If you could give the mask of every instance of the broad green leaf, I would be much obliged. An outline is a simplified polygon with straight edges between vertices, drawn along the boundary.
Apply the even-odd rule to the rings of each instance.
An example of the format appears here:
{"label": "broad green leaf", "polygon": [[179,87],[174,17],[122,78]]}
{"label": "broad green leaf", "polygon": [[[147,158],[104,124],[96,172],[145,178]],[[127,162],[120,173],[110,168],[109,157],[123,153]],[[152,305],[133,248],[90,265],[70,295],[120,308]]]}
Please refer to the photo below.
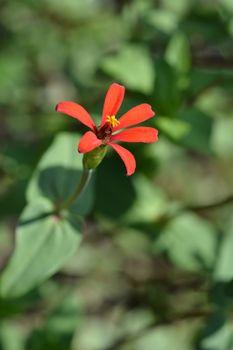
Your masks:
{"label": "broad green leaf", "polygon": [[[195,105],[198,109],[216,119],[229,118],[233,115],[233,106],[231,102],[232,98],[232,89],[227,90],[220,86],[217,87],[210,87],[205,90],[197,96],[195,103]],[[228,77],[230,80],[230,73]],[[216,82],[211,83],[214,85]]]}
{"label": "broad green leaf", "polygon": [[177,32],[177,33],[173,35],[166,49],[165,56],[165,60],[180,73],[186,73],[189,71],[191,64],[191,58],[190,47],[189,42],[186,36],[181,32]]}
{"label": "broad green leaf", "polygon": [[153,330],[146,333],[141,337],[137,340],[131,342],[125,346],[119,348],[119,350],[155,350],[190,350],[194,350],[193,343],[196,334],[200,327],[200,321],[193,321],[188,323],[186,322],[178,322],[173,325],[167,326],[158,326]]}
{"label": "broad green leaf", "polygon": [[226,229],[222,238],[222,242],[218,256],[216,267],[214,274],[215,280],[218,281],[227,282],[233,279],[233,253],[232,255],[233,247],[233,218],[228,224],[228,225]]}
{"label": "broad green leaf", "polygon": [[163,0],[162,2],[163,6],[165,9],[169,9],[171,12],[181,16],[187,13],[192,5],[193,0],[179,0],[173,1],[167,0]]}
{"label": "broad green leaf", "polygon": [[195,108],[191,109],[184,110],[180,112],[179,119],[180,120],[190,125],[190,129],[188,133],[182,137],[181,141],[180,139],[181,144],[188,148],[199,152],[205,154],[210,154],[211,152],[210,144],[210,140],[212,129],[213,122],[212,118],[208,115]]}
{"label": "broad green leaf", "polygon": [[124,173],[125,171],[123,164],[113,154],[113,157],[102,164],[97,171],[96,178],[96,211],[107,218],[116,219],[118,223],[121,222],[133,223],[138,222],[147,222],[153,220],[164,212],[167,202],[162,192],[158,187],[154,186],[144,176],[136,174],[131,177],[126,177]]}
{"label": "broad green leaf", "polygon": [[233,327],[231,323],[227,321],[226,316],[221,312],[217,312],[212,315],[208,321],[204,334],[200,342],[200,350],[233,350]]}
{"label": "broad green leaf", "polygon": [[106,57],[103,61],[101,66],[103,70],[114,78],[126,85],[127,88],[147,94],[152,92],[154,83],[155,74],[153,61],[148,50],[147,51],[146,47],[130,44],[122,48],[120,52],[116,56],[110,57]]}
{"label": "broad green leaf", "polygon": [[132,335],[143,330],[148,327],[155,321],[154,318],[155,318],[152,312],[152,310],[138,308],[138,309],[127,312],[124,317],[122,321],[122,325],[121,325],[123,332],[131,333]]}
{"label": "broad green leaf", "polygon": [[[47,198],[53,203],[62,202],[72,194],[78,185],[81,176],[82,168],[82,155],[78,154],[77,149],[77,144],[79,140],[79,136],[77,134],[65,133],[61,133],[56,137],[54,141],[40,161],[29,184],[27,192],[27,201],[32,202],[39,198]],[[72,205],[71,209],[77,213],[83,215],[90,211],[93,201],[93,181],[91,181],[76,202]]]}
{"label": "broad green leaf", "polygon": [[136,193],[134,188],[132,184],[132,177],[125,177],[125,171],[124,166],[118,158],[117,160],[117,155],[113,153],[111,158],[105,159],[102,163],[97,169],[96,176],[96,190],[95,211],[100,214],[109,218],[119,220],[129,209],[133,205],[135,198]]}
{"label": "broad green leaf", "polygon": [[211,142],[213,151],[215,151],[217,155],[221,156],[223,158],[233,158],[233,136],[232,138],[233,132],[233,119],[231,118],[222,118],[220,119],[215,121],[214,126]]}
{"label": "broad green leaf", "polygon": [[[4,322],[1,324],[0,331],[0,348],[4,350],[25,350],[25,339],[26,337],[23,331],[23,327],[20,323],[12,322]],[[2,345],[4,347],[1,347],[1,343]]]}
{"label": "broad green leaf", "polygon": [[174,12],[167,10],[163,10],[157,9],[149,12],[147,16],[147,22],[158,30],[165,33],[166,34],[170,34],[176,30],[178,23],[178,17]]}
{"label": "broad green leaf", "polygon": [[100,10],[99,2],[98,2],[91,0],[82,1],[68,0],[64,4],[63,2],[57,3],[56,0],[43,0],[42,3],[46,3],[45,4],[49,9],[49,10],[58,15],[68,19],[70,21],[77,21],[81,19],[87,19],[96,15],[97,15]]}
{"label": "broad green leaf", "polygon": [[217,242],[215,228],[210,224],[194,214],[186,212],[176,217],[169,222],[162,231],[160,237],[155,243],[154,247],[156,252],[166,252],[173,263],[181,268],[192,271],[209,271],[213,268],[214,260],[215,262],[216,246]]}
{"label": "broad green leaf", "polygon": [[43,199],[30,203],[23,212],[19,222],[16,234],[16,242],[15,249],[9,263],[4,271],[0,281],[0,289],[2,297],[14,297],[22,295],[55,273],[63,264],[66,260],[77,248],[81,240],[80,229],[80,221],[79,217],[65,212],[60,217],[51,214],[53,208],[49,202]]}
{"label": "broad green leaf", "polygon": [[101,350],[109,347],[115,340],[116,336],[119,332],[118,328],[111,322],[107,319],[99,317],[93,318],[87,318],[85,323],[83,321],[82,327],[77,330],[74,336],[71,348],[73,350],[79,349],[86,350]]}
{"label": "broad green leaf", "polygon": [[[200,68],[192,67],[190,74],[190,81],[189,92],[194,100],[198,100],[198,107],[204,111],[202,106],[201,105],[205,104],[209,104],[209,108],[208,112],[212,111],[216,113],[215,106],[217,102],[217,111],[221,105],[222,101],[222,96],[216,96],[215,92],[217,89],[217,94],[219,95],[218,91],[222,92],[221,91],[221,85],[223,89],[223,97],[227,98],[226,92],[229,91],[229,95],[231,94],[233,77],[233,73],[231,69],[228,68],[219,70],[209,68]],[[223,82],[219,85],[220,80]],[[229,103],[228,106],[232,106]],[[208,101],[204,101],[207,99]],[[212,101],[209,100],[212,99]]]}
{"label": "broad green leaf", "polygon": [[167,201],[166,197],[162,191],[155,185],[151,184],[151,183],[146,177],[136,174],[133,179],[133,185],[135,189],[136,197],[134,202],[132,206],[128,211],[123,214],[122,220],[130,224],[134,223],[151,222],[155,220],[162,215],[163,215],[166,210],[167,206]]}
{"label": "broad green leaf", "polygon": [[233,348],[233,328],[231,323],[229,322],[224,326],[217,331],[202,340],[201,345],[201,350],[232,350]]}
{"label": "broad green leaf", "polygon": [[181,138],[185,136],[190,132],[191,126],[188,122],[176,119],[169,118],[165,117],[161,117],[156,119],[156,124],[161,131],[167,135],[167,136],[176,141],[180,140]]}
{"label": "broad green leaf", "polygon": [[221,4],[228,10],[230,14],[233,14],[233,4],[231,0],[221,0]]}
{"label": "broad green leaf", "polygon": [[156,107],[156,111],[161,115],[171,116],[175,116],[180,105],[181,101],[181,96],[180,92],[178,88],[178,79],[177,81],[178,76],[176,70],[168,64],[164,60],[159,60],[156,64],[156,76],[154,89],[153,96],[153,103]]}

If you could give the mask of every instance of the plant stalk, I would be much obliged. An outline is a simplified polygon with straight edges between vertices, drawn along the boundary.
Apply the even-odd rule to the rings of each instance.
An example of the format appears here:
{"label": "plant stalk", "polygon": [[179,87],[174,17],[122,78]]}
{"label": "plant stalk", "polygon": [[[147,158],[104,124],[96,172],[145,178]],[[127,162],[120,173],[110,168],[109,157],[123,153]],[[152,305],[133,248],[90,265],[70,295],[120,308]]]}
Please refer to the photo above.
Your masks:
{"label": "plant stalk", "polygon": [[63,202],[59,204],[58,205],[56,211],[57,212],[59,213],[61,210],[69,208],[78,198],[84,190],[88,184],[90,180],[93,170],[91,169],[83,168],[83,169],[80,180],[74,192]]}

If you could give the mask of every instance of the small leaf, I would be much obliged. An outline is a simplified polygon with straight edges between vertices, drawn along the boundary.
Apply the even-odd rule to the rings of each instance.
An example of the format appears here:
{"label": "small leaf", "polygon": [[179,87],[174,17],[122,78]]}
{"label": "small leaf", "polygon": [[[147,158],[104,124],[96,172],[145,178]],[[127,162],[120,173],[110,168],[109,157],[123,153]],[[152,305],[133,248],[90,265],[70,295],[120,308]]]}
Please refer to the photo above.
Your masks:
{"label": "small leaf", "polygon": [[124,84],[129,88],[133,90],[141,92],[147,94],[152,92],[153,88],[154,80],[155,76],[154,65],[151,57],[149,51],[145,47],[134,45],[127,45],[121,49],[121,50],[116,56],[112,57],[106,57],[102,63],[102,69],[111,76]]}
{"label": "small leaf", "polygon": [[192,271],[202,271],[204,270],[209,271],[213,266],[215,258],[216,244],[216,234],[215,230],[208,222],[203,220],[194,214],[186,212],[180,215],[171,220],[165,227],[161,233],[161,236],[155,244],[155,251],[165,251],[174,264],[184,269]]}
{"label": "small leaf", "polygon": [[52,208],[49,202],[41,199],[28,205],[22,214],[16,233],[16,246],[13,255],[0,280],[0,290],[2,296],[10,298],[22,295],[49,277],[57,271],[71,254],[75,251],[81,239],[80,230],[80,219],[75,215],[64,213],[59,217],[55,215],[51,214]]}

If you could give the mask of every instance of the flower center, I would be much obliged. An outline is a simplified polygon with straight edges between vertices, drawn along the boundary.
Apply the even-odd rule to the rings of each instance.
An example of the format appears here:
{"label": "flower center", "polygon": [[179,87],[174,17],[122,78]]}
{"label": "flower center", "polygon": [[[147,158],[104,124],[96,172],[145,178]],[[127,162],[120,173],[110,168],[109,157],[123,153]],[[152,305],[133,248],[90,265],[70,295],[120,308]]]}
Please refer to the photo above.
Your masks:
{"label": "flower center", "polygon": [[107,116],[106,118],[106,122],[101,128],[96,130],[96,134],[98,138],[102,140],[103,144],[105,144],[111,140],[111,136],[113,131],[113,128],[119,125],[120,123],[116,118],[114,115],[112,116]]}
{"label": "flower center", "polygon": [[107,116],[106,121],[110,126],[114,128],[115,127],[121,124],[120,123],[116,118],[115,115],[111,115],[113,116]]}
{"label": "flower center", "polygon": [[112,128],[107,122],[105,125],[98,130],[96,134],[98,138],[102,140],[104,144],[105,143],[107,142],[110,141],[111,136],[112,132]]}

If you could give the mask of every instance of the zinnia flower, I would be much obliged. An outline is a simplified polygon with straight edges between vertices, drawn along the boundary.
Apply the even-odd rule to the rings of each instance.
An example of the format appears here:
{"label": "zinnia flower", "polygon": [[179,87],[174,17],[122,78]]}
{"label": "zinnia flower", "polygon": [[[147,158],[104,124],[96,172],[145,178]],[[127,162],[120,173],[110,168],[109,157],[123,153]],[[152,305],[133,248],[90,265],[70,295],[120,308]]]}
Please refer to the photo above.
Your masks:
{"label": "zinnia flower", "polygon": [[[154,112],[149,104],[141,104],[131,109],[123,115],[117,120],[116,115],[122,103],[125,92],[125,87],[114,82],[109,88],[105,98],[102,115],[102,119],[99,127],[97,127],[88,112],[80,105],[73,102],[60,102],[56,107],[56,111],[66,114],[78,120],[92,130],[86,132],[82,137],[78,146],[78,151],[81,153],[89,152],[97,148],[102,145],[107,145],[113,148],[121,158],[125,165],[128,176],[134,174],[136,167],[136,162],[132,153],[115,142],[141,142],[148,143],[157,141],[158,137],[158,132],[155,128],[140,126],[127,129],[126,128],[138,124],[147,120],[154,116]],[[123,131],[118,132],[120,129],[124,129]]]}

